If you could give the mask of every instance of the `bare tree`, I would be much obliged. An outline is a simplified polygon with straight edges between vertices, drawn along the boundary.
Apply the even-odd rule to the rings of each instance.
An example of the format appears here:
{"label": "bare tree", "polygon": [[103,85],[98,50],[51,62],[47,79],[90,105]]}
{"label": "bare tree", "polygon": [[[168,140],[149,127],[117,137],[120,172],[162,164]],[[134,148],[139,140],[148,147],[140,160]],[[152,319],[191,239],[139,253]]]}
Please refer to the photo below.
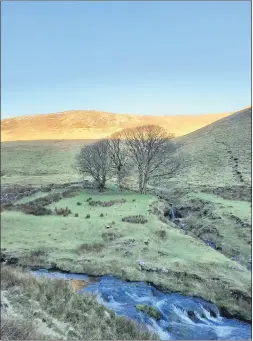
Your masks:
{"label": "bare tree", "polygon": [[139,192],[143,194],[146,193],[147,186],[150,180],[159,177],[171,176],[179,166],[179,160],[172,156],[175,150],[175,147],[171,140],[175,135],[166,132],[162,127],[154,125],[146,125],[137,127],[125,129],[121,133],[124,138],[133,159],[137,167],[138,175]]}
{"label": "bare tree", "polygon": [[116,173],[118,186],[121,191],[122,188],[122,182],[124,178],[128,175],[128,157],[126,145],[123,138],[122,137],[122,133],[118,132],[111,136],[109,141],[110,147],[110,155],[115,172]]}
{"label": "bare tree", "polygon": [[110,146],[108,140],[102,140],[83,147],[80,152],[77,156],[76,162],[76,166],[79,172],[84,175],[89,174],[95,181],[100,191],[102,191],[105,189],[106,181],[113,176],[113,172],[110,154]]}

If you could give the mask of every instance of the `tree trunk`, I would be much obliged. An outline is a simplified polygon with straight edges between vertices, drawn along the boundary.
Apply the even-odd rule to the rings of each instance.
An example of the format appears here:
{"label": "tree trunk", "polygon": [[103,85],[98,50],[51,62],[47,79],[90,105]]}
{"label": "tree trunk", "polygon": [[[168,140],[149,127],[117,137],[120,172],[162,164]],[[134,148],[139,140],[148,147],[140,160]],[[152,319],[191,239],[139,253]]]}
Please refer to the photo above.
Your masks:
{"label": "tree trunk", "polygon": [[142,193],[143,191],[143,179],[141,170],[139,170],[139,177],[138,181],[139,191],[140,194],[144,194]]}
{"label": "tree trunk", "polygon": [[117,182],[119,190],[122,191],[121,181],[121,177],[120,170],[118,170],[117,173]]}

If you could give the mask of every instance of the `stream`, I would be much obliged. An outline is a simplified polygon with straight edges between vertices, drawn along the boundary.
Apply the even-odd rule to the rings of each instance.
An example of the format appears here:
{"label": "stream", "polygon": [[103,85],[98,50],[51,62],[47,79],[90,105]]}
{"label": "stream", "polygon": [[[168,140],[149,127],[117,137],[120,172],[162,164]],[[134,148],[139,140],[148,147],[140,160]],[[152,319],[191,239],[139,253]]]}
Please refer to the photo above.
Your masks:
{"label": "stream", "polygon": [[[37,277],[45,276],[51,279],[63,279],[72,281],[72,284],[77,285],[77,292],[81,294],[89,293],[97,295],[98,302],[103,304],[108,308],[113,310],[119,315],[127,317],[145,325],[149,329],[157,334],[161,340],[251,340],[251,325],[236,319],[230,319],[220,316],[217,306],[200,298],[191,297],[175,293],[166,294],[158,290],[151,285],[144,282],[127,282],[116,278],[112,276],[103,276],[95,278],[87,275],[56,272],[45,270],[31,271]],[[154,307],[160,314],[160,319],[156,320],[152,318],[147,314],[136,309],[137,303]]]}

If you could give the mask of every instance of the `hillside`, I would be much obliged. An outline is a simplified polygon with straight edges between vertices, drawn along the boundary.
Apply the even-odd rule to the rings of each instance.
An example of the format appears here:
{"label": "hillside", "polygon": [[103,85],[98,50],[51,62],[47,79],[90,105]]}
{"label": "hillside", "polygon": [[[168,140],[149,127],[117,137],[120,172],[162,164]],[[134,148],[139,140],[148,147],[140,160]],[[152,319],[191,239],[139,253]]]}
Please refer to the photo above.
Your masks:
{"label": "hillside", "polygon": [[229,186],[236,185],[245,186],[250,186],[251,180],[251,114],[252,110],[251,107],[235,113],[228,117],[224,118],[198,130],[177,139],[180,145],[179,152],[182,156],[182,166],[175,179],[176,182],[185,182],[185,184],[199,186],[199,185],[214,186]]}
{"label": "hillside", "polygon": [[[204,185],[217,187],[217,186],[248,184],[250,183],[251,147],[251,107],[224,118],[182,137],[176,139],[180,146],[179,151],[182,158],[182,166],[173,182],[181,186],[183,181],[184,186],[195,186]],[[2,182],[20,182],[21,178],[27,183],[74,181],[80,179],[73,167],[74,158],[83,145],[92,141],[88,139],[56,139],[57,134],[50,140],[29,140],[29,136],[24,133],[34,125],[34,135],[35,133],[35,117],[22,117],[2,121],[2,141],[1,145],[2,171],[6,174],[2,178]],[[115,127],[122,128],[130,124],[140,124],[141,119],[146,119],[146,123],[154,120],[158,121],[161,117],[141,116],[135,116],[108,114],[93,115],[88,115],[86,111],[86,120],[91,126],[93,118],[97,127],[103,123],[105,128],[109,126],[109,118],[114,121]],[[56,126],[56,122],[63,132],[67,124],[67,114],[37,116],[41,123],[36,125],[36,130],[41,125],[41,132]],[[80,117],[72,112],[69,117],[74,132],[74,120],[81,122]],[[29,141],[4,142],[19,132],[19,139],[26,139]],[[163,119],[173,122],[176,128],[176,120],[182,120],[183,116],[171,116]],[[196,125],[198,116],[188,116],[184,127],[195,119]],[[108,133],[109,129],[100,129],[104,134]],[[95,129],[90,129],[90,135],[94,135]],[[37,133],[37,138],[42,137],[42,133]],[[205,121],[201,116],[201,124]],[[50,125],[48,117],[52,120]],[[19,121],[24,123],[20,126]]]}
{"label": "hillside", "polygon": [[1,120],[1,141],[8,141],[36,140],[79,139],[98,139],[109,135],[124,128],[134,126],[148,124],[157,124],[162,125],[177,136],[184,135],[209,124],[217,120],[230,115],[230,113],[184,116],[147,116],[118,114],[92,111],[80,111],[68,111],[60,113],[28,116],[17,117]]}

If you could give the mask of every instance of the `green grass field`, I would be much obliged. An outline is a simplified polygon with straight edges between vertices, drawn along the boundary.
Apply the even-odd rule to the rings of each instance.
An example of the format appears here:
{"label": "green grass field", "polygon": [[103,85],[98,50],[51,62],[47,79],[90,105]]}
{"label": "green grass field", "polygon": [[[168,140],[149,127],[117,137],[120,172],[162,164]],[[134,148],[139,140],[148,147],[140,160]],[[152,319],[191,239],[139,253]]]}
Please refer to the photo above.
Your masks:
{"label": "green grass field", "polygon": [[6,183],[11,184],[44,184],[77,181],[81,178],[74,167],[75,158],[82,147],[92,141],[82,140],[65,140],[55,141],[32,141],[2,142],[1,145],[1,156],[2,164],[1,169],[5,175],[1,178],[2,184]]}
{"label": "green grass field", "polygon": [[[251,274],[243,267],[233,262],[220,253],[207,246],[202,242],[190,236],[182,234],[174,225],[164,224],[149,210],[150,206],[157,198],[150,195],[140,195],[129,191],[118,192],[113,188],[104,193],[99,193],[93,190],[83,190],[75,197],[63,199],[48,206],[50,209],[67,207],[73,212],[68,216],[35,216],[13,211],[2,211],[2,248],[18,254],[20,264],[31,266],[53,265],[63,270],[96,275],[113,274],[131,280],[143,280],[151,282],[165,290],[199,296],[212,301],[229,312],[250,320],[250,312],[249,305],[242,297],[250,297]],[[126,203],[116,203],[110,207],[90,206],[87,199],[91,197],[95,201],[105,201],[121,199],[125,199]],[[130,215],[144,215],[149,222],[143,224],[123,222],[122,218]],[[141,268],[139,264],[140,260],[144,261],[146,268]],[[168,272],[162,272],[161,268],[165,268]]]}

